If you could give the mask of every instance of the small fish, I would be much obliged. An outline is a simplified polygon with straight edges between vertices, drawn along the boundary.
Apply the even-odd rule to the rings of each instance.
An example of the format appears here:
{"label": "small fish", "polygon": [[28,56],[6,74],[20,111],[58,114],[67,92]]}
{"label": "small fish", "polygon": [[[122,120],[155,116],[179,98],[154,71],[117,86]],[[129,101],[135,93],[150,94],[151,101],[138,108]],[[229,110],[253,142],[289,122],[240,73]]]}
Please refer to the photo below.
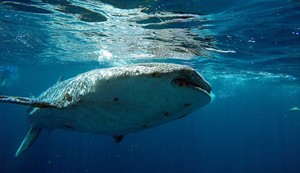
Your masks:
{"label": "small fish", "polygon": [[299,112],[300,110],[300,108],[296,107],[294,107],[290,109],[289,108],[290,112]]}

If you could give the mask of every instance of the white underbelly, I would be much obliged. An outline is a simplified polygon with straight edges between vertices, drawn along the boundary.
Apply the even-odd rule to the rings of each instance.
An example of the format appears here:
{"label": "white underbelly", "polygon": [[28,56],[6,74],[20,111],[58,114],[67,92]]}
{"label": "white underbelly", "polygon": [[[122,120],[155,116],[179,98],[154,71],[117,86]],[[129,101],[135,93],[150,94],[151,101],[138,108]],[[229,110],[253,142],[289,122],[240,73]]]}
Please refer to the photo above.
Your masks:
{"label": "white underbelly", "polygon": [[107,83],[99,88],[96,92],[88,94],[81,98],[76,104],[60,109],[40,109],[29,117],[29,121],[34,124],[43,128],[53,129],[55,128],[94,133],[112,135],[120,135],[138,131],[168,122],[180,118],[204,105],[208,104],[210,100],[210,96],[204,92],[200,92],[192,88],[172,87],[170,80],[155,79],[151,80],[145,78],[144,82],[139,79],[139,85],[136,87],[136,82],[127,80],[123,83],[119,81],[117,84],[111,83]]}

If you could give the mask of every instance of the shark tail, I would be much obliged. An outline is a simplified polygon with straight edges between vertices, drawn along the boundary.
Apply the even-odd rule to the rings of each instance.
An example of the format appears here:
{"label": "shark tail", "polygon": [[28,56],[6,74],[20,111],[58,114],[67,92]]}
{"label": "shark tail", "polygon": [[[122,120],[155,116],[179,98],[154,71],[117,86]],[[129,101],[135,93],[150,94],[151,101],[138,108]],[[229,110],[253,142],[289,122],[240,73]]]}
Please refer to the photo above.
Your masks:
{"label": "shark tail", "polygon": [[[0,102],[16,104],[30,106],[30,107],[45,108],[60,108],[58,105],[58,104],[47,102],[37,100],[33,98],[24,97],[8,96],[4,95],[0,95]],[[34,142],[37,138],[42,128],[32,125],[29,131],[22,142],[15,155],[17,157],[33,144]]]}
{"label": "shark tail", "polygon": [[0,95],[0,102],[9,103],[24,105],[31,106],[31,107],[46,108],[61,108],[57,105],[52,103],[36,100],[32,98],[22,97],[12,96]]}
{"label": "shark tail", "polygon": [[37,138],[41,130],[41,128],[32,126],[31,127],[29,131],[22,142],[15,155],[17,157],[32,145]]}

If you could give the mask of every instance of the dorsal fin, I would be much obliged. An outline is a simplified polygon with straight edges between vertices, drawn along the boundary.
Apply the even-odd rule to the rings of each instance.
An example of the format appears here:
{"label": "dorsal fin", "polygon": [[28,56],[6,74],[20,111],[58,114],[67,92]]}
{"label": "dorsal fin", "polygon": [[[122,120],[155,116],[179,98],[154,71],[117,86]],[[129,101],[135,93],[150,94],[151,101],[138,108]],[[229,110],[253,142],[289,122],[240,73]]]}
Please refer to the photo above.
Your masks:
{"label": "dorsal fin", "polygon": [[47,102],[39,101],[31,98],[23,97],[12,96],[0,95],[0,102],[9,103],[24,105],[35,107],[42,108],[60,108],[55,104]]}
{"label": "dorsal fin", "polygon": [[60,76],[57,81],[56,84],[57,84],[63,81],[63,76]]}

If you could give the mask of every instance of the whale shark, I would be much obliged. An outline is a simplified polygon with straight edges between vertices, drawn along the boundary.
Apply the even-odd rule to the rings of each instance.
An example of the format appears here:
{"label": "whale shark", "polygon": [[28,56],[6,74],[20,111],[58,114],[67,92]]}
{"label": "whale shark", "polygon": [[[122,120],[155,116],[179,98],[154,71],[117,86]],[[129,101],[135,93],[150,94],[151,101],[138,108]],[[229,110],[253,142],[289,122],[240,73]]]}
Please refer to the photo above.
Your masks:
{"label": "whale shark", "polygon": [[151,128],[184,117],[188,114],[210,103],[212,87],[197,71],[189,66],[169,63],[145,63],[116,67],[96,69],[78,75],[74,77],[57,83],[43,92],[36,98],[14,96],[0,95],[0,102],[17,104],[29,106],[28,116],[28,121],[32,126],[22,142],[15,155],[17,157],[33,144],[42,129],[49,129],[47,130],[60,129],[113,136],[116,143],[120,142],[125,135]]}

